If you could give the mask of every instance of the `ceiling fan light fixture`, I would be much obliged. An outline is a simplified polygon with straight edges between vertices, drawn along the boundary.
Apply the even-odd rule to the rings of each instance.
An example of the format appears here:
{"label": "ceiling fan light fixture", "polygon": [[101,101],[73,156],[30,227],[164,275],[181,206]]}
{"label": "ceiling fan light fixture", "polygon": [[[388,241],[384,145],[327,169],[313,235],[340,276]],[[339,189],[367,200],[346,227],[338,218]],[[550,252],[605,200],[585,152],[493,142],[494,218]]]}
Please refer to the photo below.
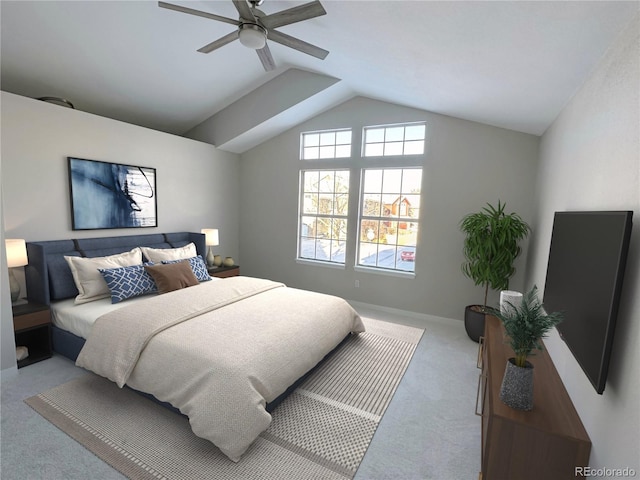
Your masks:
{"label": "ceiling fan light fixture", "polygon": [[258,24],[244,23],[240,25],[239,36],[240,43],[246,47],[256,50],[259,50],[265,47],[266,43],[266,37],[267,33],[265,29]]}

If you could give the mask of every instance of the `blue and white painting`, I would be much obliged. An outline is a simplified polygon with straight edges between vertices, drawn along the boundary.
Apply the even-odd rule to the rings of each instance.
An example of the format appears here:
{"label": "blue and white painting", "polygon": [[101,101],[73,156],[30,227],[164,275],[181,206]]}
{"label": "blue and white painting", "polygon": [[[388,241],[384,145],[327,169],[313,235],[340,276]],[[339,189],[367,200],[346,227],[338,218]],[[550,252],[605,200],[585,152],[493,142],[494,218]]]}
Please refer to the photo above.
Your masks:
{"label": "blue and white painting", "polygon": [[73,230],[149,227],[157,227],[156,176],[156,169],[68,157],[72,213]]}

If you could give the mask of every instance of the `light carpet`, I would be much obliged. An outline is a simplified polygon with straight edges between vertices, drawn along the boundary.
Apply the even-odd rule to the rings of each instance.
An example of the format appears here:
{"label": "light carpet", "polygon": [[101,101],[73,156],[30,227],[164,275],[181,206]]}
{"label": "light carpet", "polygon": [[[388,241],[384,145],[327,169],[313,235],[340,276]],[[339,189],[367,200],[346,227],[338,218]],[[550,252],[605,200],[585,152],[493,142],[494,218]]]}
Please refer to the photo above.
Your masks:
{"label": "light carpet", "polygon": [[211,443],[194,435],[186,418],[170,411],[127,389],[119,389],[114,383],[95,375],[89,374],[25,400],[37,412],[106,462],[128,477],[134,479],[293,479],[345,480],[353,478],[379,423],[407,367],[423,333],[422,329],[363,318],[367,329],[365,333],[352,336],[272,413],[272,422],[237,463],[232,462]]}

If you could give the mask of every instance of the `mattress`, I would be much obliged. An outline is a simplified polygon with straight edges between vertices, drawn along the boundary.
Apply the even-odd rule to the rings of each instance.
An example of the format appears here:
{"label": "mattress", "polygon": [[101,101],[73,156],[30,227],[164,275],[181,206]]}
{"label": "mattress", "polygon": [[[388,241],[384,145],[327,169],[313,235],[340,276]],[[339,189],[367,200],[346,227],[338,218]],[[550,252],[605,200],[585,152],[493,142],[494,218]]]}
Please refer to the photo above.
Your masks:
{"label": "mattress", "polygon": [[[51,303],[52,321],[55,326],[64,330],[72,333],[86,340],[88,338],[94,323],[100,316],[123,307],[144,301],[155,295],[146,295],[128,299],[120,303],[112,304],[110,298],[105,298],[81,304],[76,304],[74,298],[67,299]],[[221,281],[222,279],[216,277],[212,277],[212,281]],[[191,288],[197,288],[201,285],[193,287]]]}

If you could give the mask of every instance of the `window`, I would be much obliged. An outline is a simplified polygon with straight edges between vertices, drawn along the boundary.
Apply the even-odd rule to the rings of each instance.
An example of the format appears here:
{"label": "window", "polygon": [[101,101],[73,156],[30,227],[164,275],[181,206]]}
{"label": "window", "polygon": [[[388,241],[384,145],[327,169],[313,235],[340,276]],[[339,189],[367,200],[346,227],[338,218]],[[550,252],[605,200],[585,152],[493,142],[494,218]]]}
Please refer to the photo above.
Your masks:
{"label": "window", "polygon": [[[352,152],[352,129],[338,129],[302,133],[300,140],[300,186],[298,232],[298,259],[337,265],[350,264],[355,267],[406,274],[415,273],[415,261],[420,222],[421,187],[426,135],[426,123],[399,124],[365,127],[356,134],[355,142],[363,145],[360,152]],[[350,196],[350,187],[359,193]]]}
{"label": "window", "polygon": [[365,127],[363,145],[363,157],[382,156],[415,155],[420,155],[424,153],[424,144],[426,128],[425,124],[419,124],[397,125],[387,126]]}
{"label": "window", "polygon": [[419,227],[422,168],[384,168],[382,169],[364,169],[362,175],[361,202],[360,200],[361,212],[359,220],[358,265],[413,272]]}
{"label": "window", "polygon": [[304,160],[321,159],[342,158],[351,157],[351,129],[344,129],[342,130],[335,130],[319,132],[302,133],[302,145],[301,158]]}
{"label": "window", "polygon": [[348,213],[350,172],[346,170],[302,170],[301,175],[301,202],[300,209],[298,258],[309,259],[345,264],[345,249],[347,237],[347,217]]}

